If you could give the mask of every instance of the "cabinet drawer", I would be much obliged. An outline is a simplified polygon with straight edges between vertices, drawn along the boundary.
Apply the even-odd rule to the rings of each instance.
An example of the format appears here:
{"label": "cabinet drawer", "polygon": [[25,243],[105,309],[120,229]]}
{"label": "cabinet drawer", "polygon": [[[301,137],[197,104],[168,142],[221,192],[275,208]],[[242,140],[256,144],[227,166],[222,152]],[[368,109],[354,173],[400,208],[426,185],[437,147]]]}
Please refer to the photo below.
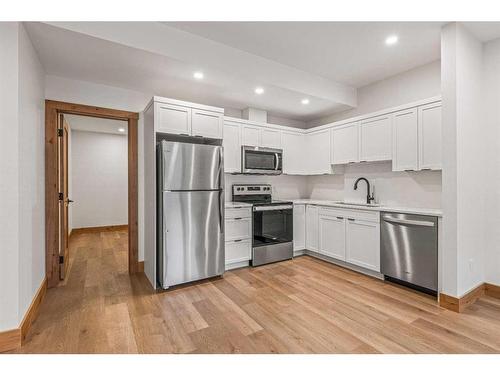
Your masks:
{"label": "cabinet drawer", "polygon": [[250,218],[243,218],[241,219],[229,219],[225,220],[225,237],[226,241],[232,241],[240,239],[247,239],[251,238],[252,223]]}
{"label": "cabinet drawer", "polygon": [[319,213],[320,215],[327,216],[332,216],[344,218],[349,218],[366,221],[378,223],[380,220],[380,215],[378,211],[366,211],[350,209],[346,209],[333,207],[321,207]]}
{"label": "cabinet drawer", "polygon": [[247,207],[243,208],[225,209],[225,218],[227,219],[240,218],[248,218],[252,216],[251,208],[245,208]]}
{"label": "cabinet drawer", "polygon": [[246,261],[251,259],[251,242],[248,238],[247,240],[239,240],[227,242],[225,244],[225,263],[228,264]]}

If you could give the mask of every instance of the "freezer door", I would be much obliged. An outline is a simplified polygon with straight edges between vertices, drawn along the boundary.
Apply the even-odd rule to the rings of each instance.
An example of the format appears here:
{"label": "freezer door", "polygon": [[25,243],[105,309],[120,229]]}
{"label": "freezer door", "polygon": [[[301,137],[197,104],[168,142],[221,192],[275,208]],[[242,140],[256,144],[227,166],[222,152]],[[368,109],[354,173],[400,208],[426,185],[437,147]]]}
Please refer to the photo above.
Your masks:
{"label": "freezer door", "polygon": [[163,141],[160,143],[162,160],[160,165],[163,165],[162,182],[162,190],[167,191],[190,190],[214,190],[223,188],[223,160],[222,147],[210,145]]}
{"label": "freezer door", "polygon": [[160,283],[163,288],[179,284],[211,277],[223,274],[225,261],[224,240],[224,195],[222,190],[218,191],[170,192],[163,192],[163,236],[162,240],[163,250],[159,260],[161,264],[159,269]]}

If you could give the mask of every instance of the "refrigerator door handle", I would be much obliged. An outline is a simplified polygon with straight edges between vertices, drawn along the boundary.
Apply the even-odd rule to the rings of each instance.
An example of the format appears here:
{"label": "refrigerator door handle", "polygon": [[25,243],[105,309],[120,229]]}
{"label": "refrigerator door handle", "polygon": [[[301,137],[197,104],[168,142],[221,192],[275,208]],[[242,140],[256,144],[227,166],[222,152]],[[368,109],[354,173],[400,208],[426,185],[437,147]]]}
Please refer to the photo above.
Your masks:
{"label": "refrigerator door handle", "polygon": [[224,232],[224,222],[223,217],[224,203],[223,196],[224,192],[221,188],[221,190],[219,190],[219,221],[220,233],[223,234]]}
{"label": "refrigerator door handle", "polygon": [[163,209],[163,233],[162,237],[163,241],[162,248],[162,276],[161,274],[162,280],[162,288],[166,289],[168,288],[167,279],[166,281],[167,267],[167,239],[168,231],[166,227],[166,211],[168,210]]}

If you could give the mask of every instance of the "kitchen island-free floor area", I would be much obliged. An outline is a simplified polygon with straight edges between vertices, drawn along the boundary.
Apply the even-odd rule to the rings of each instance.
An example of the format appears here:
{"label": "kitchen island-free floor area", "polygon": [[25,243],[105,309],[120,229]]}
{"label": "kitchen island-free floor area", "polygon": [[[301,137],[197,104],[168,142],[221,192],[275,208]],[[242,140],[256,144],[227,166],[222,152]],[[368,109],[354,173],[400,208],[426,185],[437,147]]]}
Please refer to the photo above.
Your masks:
{"label": "kitchen island-free floor area", "polygon": [[153,292],[143,274],[130,276],[127,271],[127,231],[105,231],[101,232],[74,234],[71,239],[71,255],[69,275],[64,285],[49,290],[24,345],[18,352],[33,353],[484,353],[500,352],[500,300],[484,297],[460,315],[440,308],[433,298],[306,256],[298,257],[293,260],[254,268],[246,268],[228,272],[221,278],[160,293]]}

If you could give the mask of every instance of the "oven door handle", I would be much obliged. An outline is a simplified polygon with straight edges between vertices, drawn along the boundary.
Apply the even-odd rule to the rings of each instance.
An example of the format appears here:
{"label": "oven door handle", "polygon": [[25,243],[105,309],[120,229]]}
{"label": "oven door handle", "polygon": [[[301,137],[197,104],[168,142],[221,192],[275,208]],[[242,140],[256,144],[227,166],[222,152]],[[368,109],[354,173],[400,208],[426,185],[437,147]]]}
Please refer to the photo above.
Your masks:
{"label": "oven door handle", "polygon": [[257,212],[262,211],[267,211],[284,210],[293,209],[293,205],[278,205],[274,206],[258,206],[253,208],[253,210]]}
{"label": "oven door handle", "polygon": [[277,153],[273,154],[275,155],[275,170],[277,171],[279,167],[279,154]]}

